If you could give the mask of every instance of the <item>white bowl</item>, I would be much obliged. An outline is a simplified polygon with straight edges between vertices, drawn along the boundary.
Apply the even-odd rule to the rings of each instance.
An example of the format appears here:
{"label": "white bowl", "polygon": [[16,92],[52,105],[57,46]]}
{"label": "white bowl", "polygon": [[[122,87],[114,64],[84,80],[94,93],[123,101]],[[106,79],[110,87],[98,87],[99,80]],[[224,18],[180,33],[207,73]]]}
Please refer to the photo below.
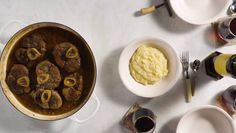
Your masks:
{"label": "white bowl", "polygon": [[233,0],[170,0],[170,3],[173,9],[178,16],[187,22],[192,24],[196,24],[197,25],[210,23],[215,21],[221,17],[222,17],[223,13],[225,16],[228,7],[232,1]]}
{"label": "white bowl", "polygon": [[215,106],[210,105],[206,105],[194,109],[192,110],[182,117],[182,118],[179,122],[176,133],[234,133],[236,132],[233,120],[232,119],[225,111]]}
{"label": "white bowl", "polygon": [[[125,86],[132,92],[137,95],[143,97],[149,97],[147,98],[156,97],[162,95],[170,90],[176,82],[181,72],[180,62],[177,54],[173,47],[164,41],[154,38],[144,38],[142,39],[134,40],[125,48],[121,54],[119,61],[119,71],[120,77]],[[154,45],[151,46],[158,48],[161,52],[162,51],[168,61],[168,69],[169,71],[167,76],[160,81],[153,85],[143,85],[135,81],[131,75],[130,74],[129,67],[129,63],[132,56],[136,49],[145,43],[146,44],[150,43]]]}

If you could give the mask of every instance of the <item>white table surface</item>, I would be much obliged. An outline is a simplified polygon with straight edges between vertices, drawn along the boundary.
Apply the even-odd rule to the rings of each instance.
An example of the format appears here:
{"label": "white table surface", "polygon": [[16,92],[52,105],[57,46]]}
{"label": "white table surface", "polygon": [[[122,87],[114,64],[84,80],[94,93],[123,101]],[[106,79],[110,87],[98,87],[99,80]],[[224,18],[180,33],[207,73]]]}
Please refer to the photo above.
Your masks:
{"label": "white table surface", "polygon": [[153,110],[157,115],[157,127],[155,132],[164,133],[174,133],[179,119],[185,112],[194,107],[207,104],[214,104],[216,95],[231,85],[235,84],[235,79],[229,78],[225,78],[216,82],[204,75],[199,76],[198,83],[196,94],[191,103],[186,104],[184,98],[184,85],[181,76],[172,90],[165,95],[157,98],[150,99],[146,99],[138,97],[129,92],[124,86],[121,81],[118,74],[118,62],[119,56],[123,48],[132,40],[141,37],[148,36],[160,38],[168,42],[179,52],[186,50],[190,51],[191,60],[198,58],[202,59],[213,51],[217,50],[229,53],[236,53],[236,46],[232,46],[220,48],[216,46],[211,36],[212,31],[210,25],[194,26],[183,21],[176,16],[170,19],[166,9],[162,7],[156,12],[152,14],[140,17],[135,17],[134,13],[141,8],[155,4],[160,3],[160,0],[63,0],[0,0],[0,28],[9,21],[14,20],[19,20],[26,24],[29,24],[42,21],[50,21],[62,23],[78,31],[87,41],[94,52],[97,64],[98,76],[95,91],[101,102],[101,106],[95,117],[83,124],[78,124],[69,119],[66,119],[53,122],[38,121],[25,116],[16,110],[7,100],[1,91],[0,96],[0,133],[83,133],[122,133],[128,131],[118,124],[122,117],[127,110],[133,103],[138,102],[142,106]]}

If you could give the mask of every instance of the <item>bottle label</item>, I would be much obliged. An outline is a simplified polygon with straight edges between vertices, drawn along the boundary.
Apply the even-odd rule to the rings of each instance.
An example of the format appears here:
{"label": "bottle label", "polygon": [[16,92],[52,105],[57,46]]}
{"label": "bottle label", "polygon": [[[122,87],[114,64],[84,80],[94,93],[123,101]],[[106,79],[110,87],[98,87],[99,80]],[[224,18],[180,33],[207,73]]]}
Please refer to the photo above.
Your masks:
{"label": "bottle label", "polygon": [[214,67],[217,73],[221,75],[227,75],[228,74],[227,69],[227,63],[229,59],[233,54],[220,54],[219,56],[215,57],[214,63]]}

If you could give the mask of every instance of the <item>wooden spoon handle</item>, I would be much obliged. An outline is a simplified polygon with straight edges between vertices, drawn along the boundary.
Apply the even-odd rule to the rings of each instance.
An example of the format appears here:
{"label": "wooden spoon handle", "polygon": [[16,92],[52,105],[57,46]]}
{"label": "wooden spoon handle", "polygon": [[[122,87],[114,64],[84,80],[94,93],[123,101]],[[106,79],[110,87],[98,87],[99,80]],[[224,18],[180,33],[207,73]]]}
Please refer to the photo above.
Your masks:
{"label": "wooden spoon handle", "polygon": [[152,7],[142,8],[140,11],[142,14],[143,15],[154,12],[156,9],[156,7],[154,6],[150,6]]}

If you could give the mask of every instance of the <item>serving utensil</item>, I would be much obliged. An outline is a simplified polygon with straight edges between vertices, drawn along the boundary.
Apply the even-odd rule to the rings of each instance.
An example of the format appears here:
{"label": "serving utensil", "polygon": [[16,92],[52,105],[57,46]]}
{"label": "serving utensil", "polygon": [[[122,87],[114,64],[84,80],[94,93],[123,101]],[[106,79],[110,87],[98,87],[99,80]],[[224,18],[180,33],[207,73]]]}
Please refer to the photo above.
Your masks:
{"label": "serving utensil", "polygon": [[189,53],[187,50],[186,52],[182,52],[182,54],[180,58],[181,60],[183,70],[184,80],[185,78],[186,90],[186,98],[187,102],[190,102],[192,97],[191,82],[191,81],[188,70],[189,68]]}
{"label": "serving utensil", "polygon": [[229,6],[229,10],[231,14],[232,14],[236,13],[236,1],[235,1]]}
{"label": "serving utensil", "polygon": [[155,9],[159,9],[158,8],[163,6],[166,4],[163,3],[159,5],[154,5],[149,7],[143,8],[139,11],[143,14],[141,15],[143,15],[151,13],[155,11],[157,10]]}
{"label": "serving utensil", "polygon": [[164,3],[163,3],[159,5],[154,5],[146,8],[142,8],[140,11],[141,14],[144,15],[151,13],[155,11],[160,7],[165,6],[167,9],[169,16],[172,17],[173,15],[173,14],[170,7],[168,0],[164,0]]}
{"label": "serving utensil", "polygon": [[201,62],[199,62],[201,61],[197,59],[195,60],[191,63],[191,69],[192,69],[194,73],[192,79],[192,96],[194,96],[195,92],[196,80],[197,76],[196,75],[198,70],[199,70]]}

